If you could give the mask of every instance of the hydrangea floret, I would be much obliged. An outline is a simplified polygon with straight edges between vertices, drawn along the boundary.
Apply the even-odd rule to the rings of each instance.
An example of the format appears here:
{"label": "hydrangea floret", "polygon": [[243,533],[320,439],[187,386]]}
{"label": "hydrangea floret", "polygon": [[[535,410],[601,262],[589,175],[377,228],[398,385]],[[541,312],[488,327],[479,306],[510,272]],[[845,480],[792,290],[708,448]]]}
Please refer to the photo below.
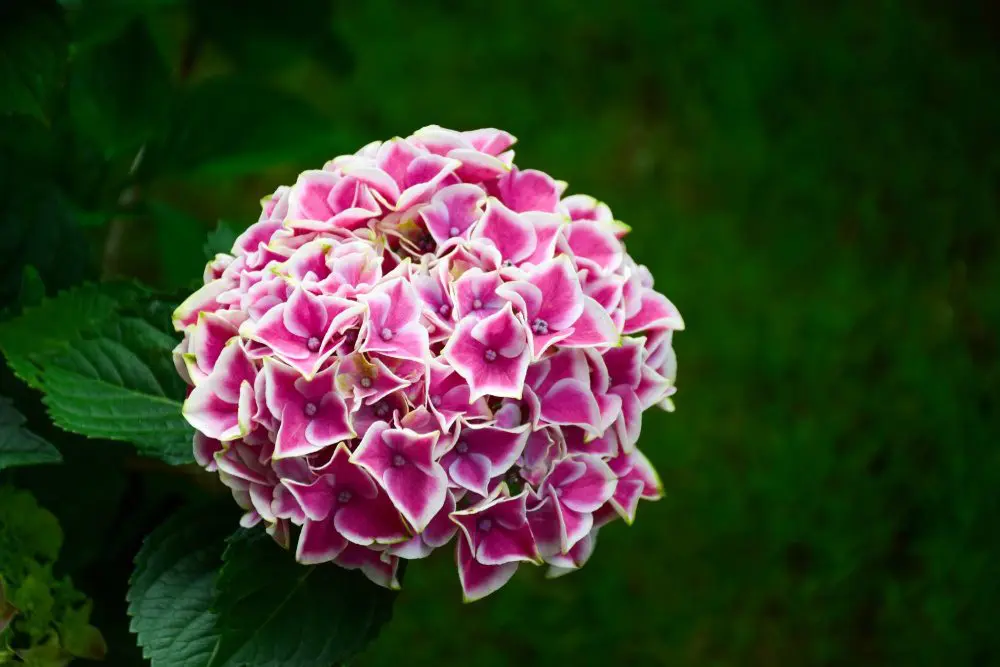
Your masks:
{"label": "hydrangea floret", "polygon": [[176,310],[173,323],[185,336],[174,353],[178,370],[190,387],[183,412],[196,431],[193,451],[200,466],[217,473],[244,511],[242,526],[264,523],[269,534],[305,564],[333,562],[395,589],[400,559],[418,559],[453,542],[464,599],[477,600],[503,586],[522,563],[546,564],[553,576],[579,568],[590,558],[599,528],[618,517],[631,524],[640,500],[657,500],[663,492],[656,472],[637,446],[644,411],[655,406],[671,410],[677,370],[671,336],[684,325],[673,303],[653,288],[653,276],[624,251],[625,225],[615,220],[608,206],[586,195],[563,196],[567,185],[542,172],[514,166],[511,135],[495,128],[461,132],[430,125],[407,138],[371,143],[352,155],[339,156],[263,199],[261,218],[205,267],[204,284]]}

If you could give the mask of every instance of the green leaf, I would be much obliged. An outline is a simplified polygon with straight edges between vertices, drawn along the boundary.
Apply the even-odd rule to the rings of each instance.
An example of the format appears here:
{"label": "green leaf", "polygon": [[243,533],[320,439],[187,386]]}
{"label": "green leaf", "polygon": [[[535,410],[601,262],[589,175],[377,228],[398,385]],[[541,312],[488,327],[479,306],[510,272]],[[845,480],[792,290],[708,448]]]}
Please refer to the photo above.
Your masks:
{"label": "green leaf", "polygon": [[0,9],[0,114],[21,113],[45,119],[50,100],[60,81],[67,54],[67,36],[61,9],[56,3],[49,0],[36,0],[32,2],[5,2]]}
{"label": "green leaf", "polygon": [[144,656],[150,660],[153,667],[205,667],[215,651],[218,639],[215,629],[216,615],[211,609],[215,589],[214,582],[221,562],[225,539],[235,520],[230,512],[206,511],[202,508],[196,507],[179,513],[152,532],[145,541],[136,558],[128,598],[132,632],[136,634]]}
{"label": "green leaf", "polygon": [[145,23],[137,18],[122,32],[110,40],[82,49],[72,63],[69,81],[70,112],[77,132],[94,142],[106,157],[125,155],[131,158],[164,122],[171,91],[169,73]]}
{"label": "green leaf", "polygon": [[231,254],[236,240],[240,233],[229,223],[223,220],[219,220],[215,229],[209,233],[202,248],[206,259],[211,260],[218,254]]}
{"label": "green leaf", "polygon": [[123,303],[134,299],[133,288],[128,286],[87,284],[64,292],[54,298],[45,300],[36,307],[25,310],[20,317],[0,325],[0,347],[13,371],[33,388],[42,389],[40,364],[46,360],[69,349],[71,344],[81,339],[84,333],[96,331],[114,317]]}
{"label": "green leaf", "polygon": [[[110,336],[80,341],[45,368],[43,378],[45,394],[44,401],[55,424],[67,430],[85,435],[133,443],[141,454],[159,458],[170,464],[178,465],[192,462],[191,443],[193,431],[181,415],[181,394],[168,395],[162,379],[142,357],[143,349],[135,331],[130,331],[126,325],[117,334],[122,337],[117,340]],[[164,358],[169,360],[169,349],[163,350]]]}
{"label": "green leaf", "polygon": [[181,95],[165,137],[149,147],[139,172],[146,176],[176,173],[228,176],[249,173],[290,161],[322,160],[322,156],[335,153],[332,147],[343,145],[333,123],[299,97],[282,90],[264,86],[259,81],[220,76],[194,86]]}
{"label": "green leaf", "polygon": [[11,467],[61,462],[62,458],[57,449],[50,443],[23,427],[25,420],[8,399],[0,397],[0,470]]}
{"label": "green leaf", "polygon": [[208,667],[273,666],[324,667],[347,660],[363,649],[390,618],[396,593],[372,584],[358,571],[349,571],[332,564],[305,566],[296,563],[291,554],[279,548],[263,530],[241,530],[230,541],[223,556],[224,564],[219,575],[215,605],[219,645]]}
{"label": "green leaf", "polygon": [[44,402],[55,425],[85,436],[132,442],[140,453],[174,464],[190,463],[192,430],[180,413],[184,387],[172,365],[171,352],[176,340],[157,326],[167,327],[166,320],[153,324],[148,302],[140,311],[139,298],[151,299],[149,293],[133,285],[89,285],[67,292],[26,311],[22,316],[0,326],[0,346],[15,373],[44,393]]}
{"label": "green leaf", "polygon": [[22,271],[21,281],[19,291],[18,303],[21,308],[39,305],[45,296],[45,285],[37,269],[31,265],[25,265]]}

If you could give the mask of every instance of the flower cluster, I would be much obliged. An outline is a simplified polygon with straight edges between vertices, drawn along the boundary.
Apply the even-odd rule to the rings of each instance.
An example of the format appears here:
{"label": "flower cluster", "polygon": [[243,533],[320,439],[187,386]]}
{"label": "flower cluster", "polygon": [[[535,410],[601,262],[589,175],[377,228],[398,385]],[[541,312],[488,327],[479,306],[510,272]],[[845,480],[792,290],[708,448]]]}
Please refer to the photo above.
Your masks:
{"label": "flower cluster", "polygon": [[640,499],[657,499],[662,492],[656,473],[636,447],[643,411],[657,404],[670,410],[676,369],[671,334],[684,326],[673,304],[654,290],[651,274],[627,255],[620,240],[628,230],[604,204],[584,195],[562,197],[566,185],[537,170],[520,170],[513,164],[512,135],[493,129],[458,132],[430,125],[407,138],[369,144],[353,155],[338,157],[263,200],[261,218],[238,238],[230,254],[219,254],[205,267],[205,284],[179,307],[173,319],[185,337],[174,354],[179,371],[191,387],[183,412],[196,431],[196,461],[221,477],[245,512],[243,526],[265,521],[269,534],[286,547],[295,539],[297,560],[358,568],[380,585],[395,587],[398,560],[421,558],[455,538],[460,581],[467,600],[479,599],[507,583],[520,562],[549,565],[554,575],[580,567],[592,553],[598,528],[618,516],[631,523]]}

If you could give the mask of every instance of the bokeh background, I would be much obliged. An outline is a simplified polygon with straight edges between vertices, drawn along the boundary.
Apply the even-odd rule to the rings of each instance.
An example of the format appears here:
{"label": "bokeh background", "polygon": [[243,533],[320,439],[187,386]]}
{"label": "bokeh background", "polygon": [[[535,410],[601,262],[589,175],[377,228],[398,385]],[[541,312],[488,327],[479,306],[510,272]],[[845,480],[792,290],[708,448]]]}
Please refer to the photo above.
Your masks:
{"label": "bokeh background", "polygon": [[[674,338],[679,358],[677,413],[648,413],[640,444],[662,474],[668,497],[640,508],[637,524],[603,529],[595,556],[582,571],[551,582],[525,567],[503,591],[473,606],[463,606],[453,564],[445,552],[409,568],[393,621],[356,665],[661,665],[703,667],[802,665],[999,665],[1000,517],[1000,140],[1000,14],[993,3],[866,0],[835,2],[708,0],[665,2],[546,0],[468,3],[455,0],[358,2],[229,0],[62,2],[69,50],[39,59],[39,71],[58,70],[55,109],[0,119],[6,193],[1,249],[4,296],[18,293],[25,263],[36,267],[50,292],[83,277],[133,276],[165,288],[184,288],[199,278],[206,235],[220,222],[237,231],[257,218],[259,198],[334,155],[432,123],[463,129],[495,125],[518,136],[517,163],[539,168],[604,201],[634,230],[626,245],[683,312],[688,329]],[[28,18],[4,39],[49,40],[55,28]]]}

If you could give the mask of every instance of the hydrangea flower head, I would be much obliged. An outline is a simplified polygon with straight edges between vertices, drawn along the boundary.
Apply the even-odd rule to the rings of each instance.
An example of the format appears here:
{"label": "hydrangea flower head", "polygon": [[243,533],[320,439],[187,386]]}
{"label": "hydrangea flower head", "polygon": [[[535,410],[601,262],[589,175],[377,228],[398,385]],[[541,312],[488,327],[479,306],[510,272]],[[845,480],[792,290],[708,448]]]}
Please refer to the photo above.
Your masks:
{"label": "hydrangea flower head", "polygon": [[591,556],[599,529],[617,516],[632,523],[640,500],[656,500],[662,492],[657,475],[638,447],[643,412],[655,405],[672,411],[676,364],[671,337],[684,323],[669,299],[654,290],[651,273],[627,256],[622,240],[629,228],[616,221],[607,206],[586,195],[563,196],[567,184],[513,163],[513,136],[496,128],[461,132],[430,126],[407,138],[373,143],[301,175],[262,200],[261,218],[206,267],[205,284],[176,310],[173,323],[185,336],[174,354],[178,370],[191,387],[183,412],[194,428],[197,463],[218,474],[245,512],[241,525],[265,524],[269,533],[305,564],[332,562],[362,572],[381,586],[396,587],[399,559],[418,559],[452,543],[465,599],[476,600],[502,587],[521,564],[547,564],[553,576],[577,569]]}

